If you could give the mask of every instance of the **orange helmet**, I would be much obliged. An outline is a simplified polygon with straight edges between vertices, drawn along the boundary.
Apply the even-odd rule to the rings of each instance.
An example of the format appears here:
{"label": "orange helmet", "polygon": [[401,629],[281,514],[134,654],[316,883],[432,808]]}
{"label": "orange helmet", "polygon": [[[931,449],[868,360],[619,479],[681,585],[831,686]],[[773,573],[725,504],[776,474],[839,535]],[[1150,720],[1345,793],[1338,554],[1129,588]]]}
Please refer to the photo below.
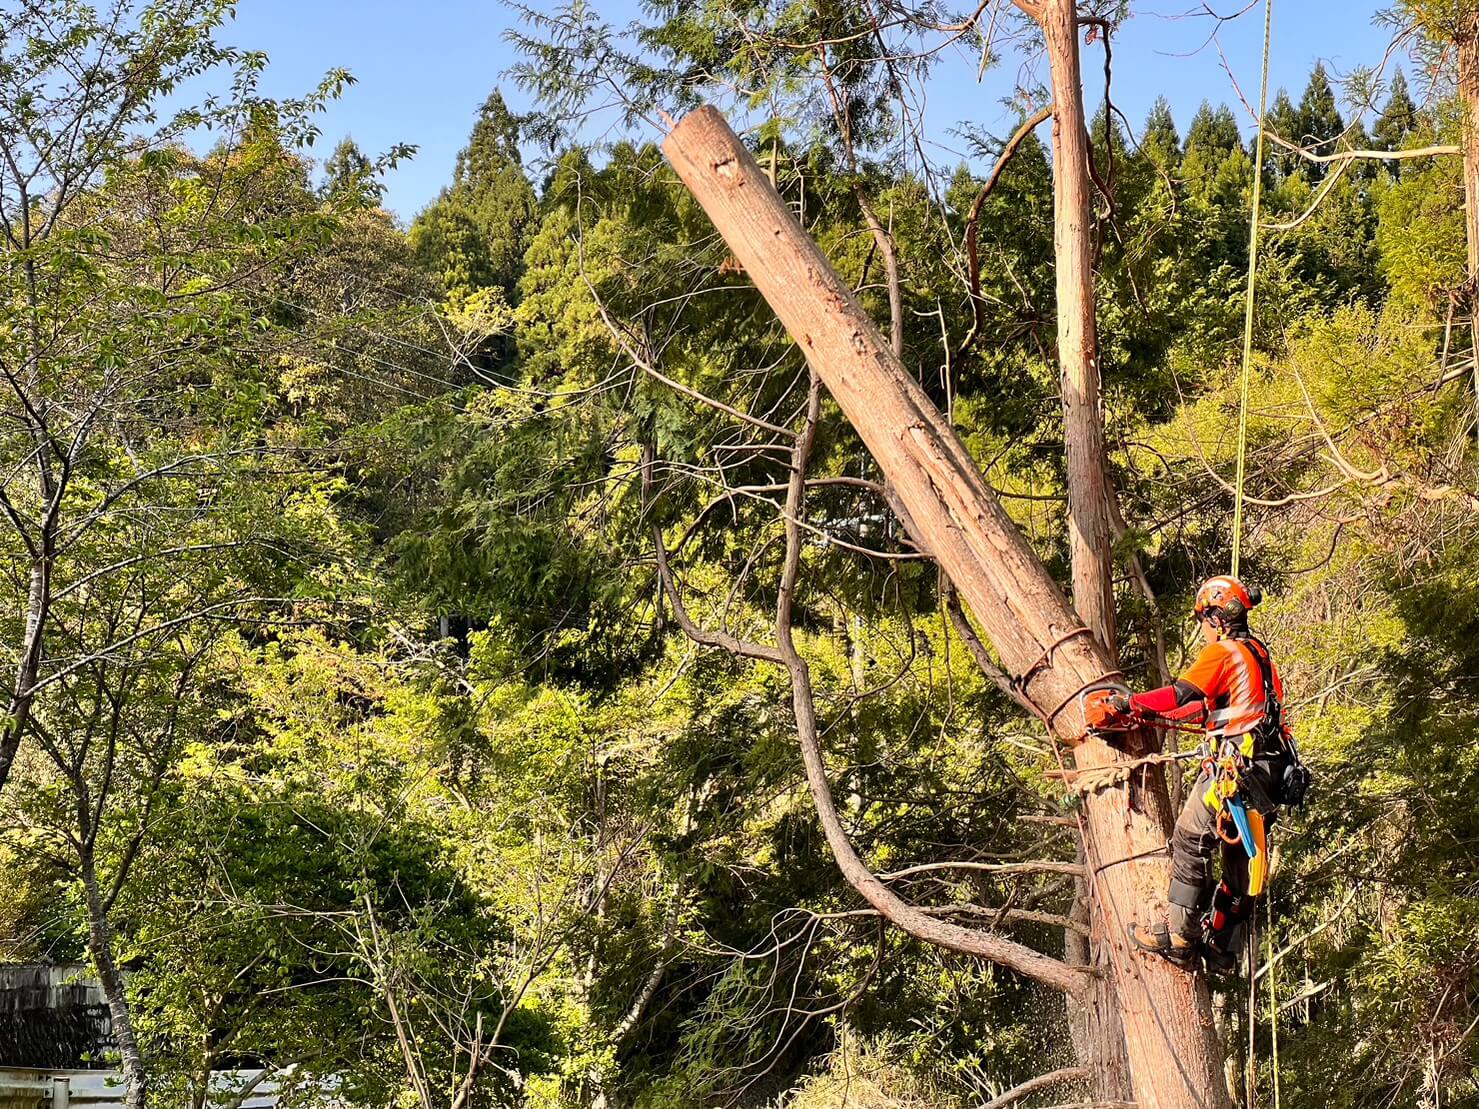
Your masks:
{"label": "orange helmet", "polygon": [[1261,592],[1255,587],[1251,590],[1233,576],[1216,576],[1205,581],[1197,591],[1194,608],[1196,616],[1217,615],[1236,620],[1246,616],[1247,612],[1261,600]]}

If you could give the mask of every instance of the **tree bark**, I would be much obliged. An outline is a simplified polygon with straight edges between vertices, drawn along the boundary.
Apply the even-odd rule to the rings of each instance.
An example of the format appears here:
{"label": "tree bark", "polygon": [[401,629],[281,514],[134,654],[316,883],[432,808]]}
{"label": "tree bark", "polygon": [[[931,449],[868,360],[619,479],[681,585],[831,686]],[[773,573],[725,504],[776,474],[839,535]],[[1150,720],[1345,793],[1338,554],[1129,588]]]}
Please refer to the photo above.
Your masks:
{"label": "tree bark", "polygon": [[1088,133],[1082,94],[1076,0],[1047,0],[1037,15],[1046,39],[1054,98],[1052,145],[1055,198],[1055,254],[1057,337],[1066,452],[1072,594],[1075,609],[1113,657],[1117,657],[1112,576],[1112,535],[1100,396],[1094,264],[1095,251]]}
{"label": "tree bark", "polygon": [[6,714],[0,720],[0,793],[4,790],[29,723],[35,696],[32,688],[39,674],[50,595],[50,555],[44,555],[33,561],[29,578],[28,599],[24,633],[16,672],[15,687]]}
{"label": "tree bark", "polygon": [[88,945],[110,1015],[112,1030],[121,1058],[121,1067],[126,1083],[126,1109],[145,1109],[148,1089],[147,1073],[134,1032],[122,974],[117,964],[106,904],[98,882],[95,862],[90,851],[83,852],[80,862],[88,915]]}
{"label": "tree bark", "polygon": [[[1006,668],[1058,737],[1071,744],[1080,769],[1113,764],[1121,756],[1084,732],[1080,693],[1118,673],[1104,645],[1091,636],[979,474],[974,461],[813,242],[803,232],[752,157],[716,111],[704,107],[685,118],[664,141],[664,152],[829,389],[909,510],[913,538],[937,558],[995,645]],[[1225,1109],[1229,1104],[1221,1076],[1222,1055],[1206,991],[1197,980],[1154,958],[1131,953],[1124,934],[1133,917],[1163,907],[1169,868],[1163,852],[1172,817],[1162,777],[1147,774],[1127,796],[1118,790],[1086,796],[1086,857],[1091,867],[1095,913],[1114,971],[1136,1099],[1147,1109]]]}
{"label": "tree bark", "polygon": [[1102,932],[1104,915],[1091,913],[1091,893],[1087,879],[1075,880],[1075,896],[1072,912],[1073,922],[1087,925],[1086,934],[1071,930],[1065,931],[1065,961],[1091,966],[1099,973],[1086,996],[1069,999],[1067,1012],[1075,1056],[1086,1071],[1090,1094],[1099,1102],[1128,1101],[1133,1095],[1130,1077],[1130,1065],[1110,949]]}
{"label": "tree bark", "polygon": [[[1053,94],[1054,229],[1057,337],[1066,462],[1070,559],[1073,606],[1112,658],[1118,658],[1113,582],[1113,514],[1104,441],[1096,312],[1095,237],[1092,208],[1091,148],[1082,92],[1076,0],[1047,0],[1035,15],[1045,35]],[[1082,943],[1084,962],[1105,972],[1087,998],[1069,1003],[1077,1057],[1091,1072],[1092,1093],[1102,1101],[1125,1100],[1131,1095],[1128,1053],[1117,988],[1102,914],[1090,914],[1090,936]],[[1092,892],[1080,882],[1078,897],[1088,900]]]}

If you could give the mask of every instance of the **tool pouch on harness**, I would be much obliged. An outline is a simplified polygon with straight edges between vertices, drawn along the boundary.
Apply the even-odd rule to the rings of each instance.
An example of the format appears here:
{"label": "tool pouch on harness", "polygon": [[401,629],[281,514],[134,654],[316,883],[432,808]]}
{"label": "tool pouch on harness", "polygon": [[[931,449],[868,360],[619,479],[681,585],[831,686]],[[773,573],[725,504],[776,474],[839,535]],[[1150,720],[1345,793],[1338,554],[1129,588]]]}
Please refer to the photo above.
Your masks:
{"label": "tool pouch on harness", "polygon": [[1272,670],[1264,648],[1262,653],[1257,650],[1251,651],[1259,668],[1263,684],[1265,708],[1263,718],[1254,728],[1254,764],[1263,771],[1265,790],[1271,803],[1291,808],[1302,806],[1312,782],[1312,775],[1300,758],[1296,743],[1284,724],[1282,704],[1277,695],[1272,677]]}

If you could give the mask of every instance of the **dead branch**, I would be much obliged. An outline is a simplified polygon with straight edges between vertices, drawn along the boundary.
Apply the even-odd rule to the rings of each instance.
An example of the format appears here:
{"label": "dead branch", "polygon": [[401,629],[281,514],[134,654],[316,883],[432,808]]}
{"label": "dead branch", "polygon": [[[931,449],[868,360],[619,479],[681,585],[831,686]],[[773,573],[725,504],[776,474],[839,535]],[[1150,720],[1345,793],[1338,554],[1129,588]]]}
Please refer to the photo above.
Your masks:
{"label": "dead branch", "polygon": [[364,899],[375,955],[375,976],[379,983],[390,1014],[408,1077],[423,1109],[435,1109],[425,1082],[424,1073],[419,1054],[413,1047],[414,1034],[410,1032],[397,1004],[394,986],[388,975],[377,921],[370,895],[366,892]]}
{"label": "dead branch", "polygon": [[287,1064],[273,1067],[264,1067],[244,1084],[229,1100],[221,1104],[220,1109],[243,1109],[247,1101],[266,1080],[275,1076],[291,1073],[297,1065],[296,1061]]}
{"label": "dead branch", "polygon": [[1317,925],[1308,930],[1269,957],[1267,961],[1259,967],[1255,973],[1255,981],[1263,977],[1284,958],[1333,925],[1341,918],[1361,891],[1361,887],[1358,883],[1352,889],[1340,906],[1333,912],[1329,914]]}
{"label": "dead branch", "polygon": [[820,744],[809,667],[794,645],[791,618],[801,552],[801,530],[797,523],[804,506],[806,470],[820,414],[822,381],[812,372],[806,423],[796,438],[786,516],[786,556],[777,600],[776,637],[781,660],[791,674],[793,708],[807,777],[824,833],[846,879],[887,919],[913,936],[949,949],[980,956],[1072,995],[1084,993],[1089,983],[1088,973],[1022,945],[935,919],[894,895],[864,864],[852,844],[835,805]]}
{"label": "dead branch", "polygon": [[1442,144],[1392,151],[1384,151],[1365,149],[1340,151],[1328,154],[1318,154],[1271,131],[1265,130],[1265,138],[1308,161],[1316,163],[1333,163],[1360,160],[1392,161],[1435,156],[1456,155],[1461,152],[1457,145]]}
{"label": "dead branch", "polygon": [[1065,874],[1077,877],[1084,875],[1085,867],[1081,863],[1049,860],[1033,860],[1035,861],[995,863],[960,861],[920,864],[877,875],[880,881],[892,881],[922,873],[950,870],[959,870],[1009,874],[1025,874],[1042,873]]}
{"label": "dead branch", "polygon": [[1354,162],[1350,159],[1340,163],[1334,172],[1329,175],[1321,185],[1304,213],[1292,220],[1281,223],[1265,223],[1261,225],[1262,230],[1270,232],[1286,232],[1296,229],[1312,218],[1337,183]]}
{"label": "dead branch", "polygon": [[[911,935],[943,947],[984,958],[1070,994],[1082,994],[1088,987],[1090,973],[1002,937],[965,928],[937,917],[903,901],[869,870],[854,848],[835,805],[821,748],[809,667],[795,647],[790,624],[803,544],[800,520],[804,510],[806,471],[821,411],[821,381],[811,373],[805,423],[795,436],[785,510],[786,553],[778,593],[775,627],[777,647],[748,643],[729,634],[700,629],[686,612],[672,580],[660,534],[655,534],[659,574],[680,625],[696,642],[729,650],[733,654],[784,664],[791,676],[793,709],[807,778],[827,841],[845,878],[882,916]],[[650,446],[644,449],[644,486],[650,496],[650,476],[655,455]]]}
{"label": "dead branch", "polygon": [[671,378],[657,370],[648,359],[643,358],[623,331],[617,327],[584,270],[582,261],[581,276],[607,329],[631,362],[649,376],[687,397],[740,421],[773,433],[788,436],[790,430],[750,415]]}
{"label": "dead branch", "polygon": [[470,1049],[470,1057],[464,1077],[451,1104],[451,1109],[465,1109],[473,1092],[478,1074],[487,1054],[483,1044],[483,1015],[479,1012],[476,1016],[474,1035]]}
{"label": "dead branch", "polygon": [[1057,1085],[1083,1081],[1090,1077],[1088,1069],[1081,1067],[1068,1067],[1039,1076],[1006,1091],[986,1104],[982,1109],[1002,1109],[1015,1104],[1032,1093]]}
{"label": "dead branch", "polygon": [[631,1005],[613,1030],[611,1040],[619,1044],[628,1037],[636,1027],[659,988],[667,970],[669,957],[677,941],[679,916],[682,904],[682,886],[681,881],[674,894],[666,925],[663,943],[656,962]]}
{"label": "dead branch", "polygon": [[[1059,914],[1017,908],[985,906],[967,903],[956,903],[951,905],[922,907],[918,910],[931,916],[968,916],[991,920],[994,924],[1004,922],[1042,925],[1069,930],[1087,937],[1090,932],[1087,923],[1074,920]],[[816,914],[820,920],[835,920],[882,916],[878,909],[846,910],[833,913]]]}
{"label": "dead branch", "polygon": [[1021,123],[1004,147],[991,173],[976,195],[967,217],[965,237],[972,308],[972,325],[956,353],[957,359],[968,352],[980,333],[982,320],[981,315],[980,271],[977,245],[979,219],[984,203],[996,186],[1014,154],[1030,134],[1053,114],[1054,106],[1049,103]]}
{"label": "dead branch", "polygon": [[953,626],[966,645],[978,667],[1000,690],[1029,712],[1035,714],[1036,709],[1012,680],[994,661],[984,643],[971,624],[960,600],[958,592],[942,572],[942,598]]}

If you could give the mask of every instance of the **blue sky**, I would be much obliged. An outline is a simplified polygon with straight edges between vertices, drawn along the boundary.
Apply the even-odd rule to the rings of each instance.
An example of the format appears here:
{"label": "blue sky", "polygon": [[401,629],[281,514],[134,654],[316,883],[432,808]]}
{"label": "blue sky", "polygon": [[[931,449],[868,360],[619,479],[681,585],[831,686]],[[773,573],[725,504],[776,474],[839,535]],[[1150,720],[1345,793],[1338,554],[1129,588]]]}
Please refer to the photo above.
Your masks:
{"label": "blue sky", "polygon": [[[402,141],[419,146],[418,154],[388,176],[387,204],[405,220],[412,218],[447,181],[480,104],[496,84],[518,112],[530,107],[504,74],[516,58],[503,36],[516,15],[496,0],[423,0],[418,4],[370,0],[351,6],[332,0],[241,0],[236,18],[222,36],[234,45],[267,51],[271,61],[263,91],[278,96],[302,94],[332,66],[346,66],[359,81],[322,119],[324,156],[346,133],[372,153]],[[1211,18],[1186,14],[1199,0],[1132,0],[1133,16],[1115,38],[1114,100],[1137,126],[1158,94],[1168,97],[1182,129],[1203,99],[1229,102],[1247,122],[1214,45],[1198,51],[1214,27]],[[1390,33],[1371,22],[1380,5],[1361,0],[1275,0],[1271,86],[1287,85],[1296,100],[1317,58],[1336,74],[1381,61]],[[1009,131],[1016,116],[1003,105],[1021,70],[1022,58],[1010,55],[976,83],[975,60],[962,54],[941,68],[927,91],[930,130],[941,146],[930,157],[951,164],[949,129],[966,119],[998,135]],[[1245,95],[1256,100],[1261,53],[1262,5],[1221,27],[1218,38]],[[606,22],[620,26],[639,15],[634,0],[591,0]],[[1085,51],[1086,97],[1093,106],[1102,96],[1101,54],[1092,46]],[[1247,0],[1209,0],[1212,8],[1231,15]]]}

